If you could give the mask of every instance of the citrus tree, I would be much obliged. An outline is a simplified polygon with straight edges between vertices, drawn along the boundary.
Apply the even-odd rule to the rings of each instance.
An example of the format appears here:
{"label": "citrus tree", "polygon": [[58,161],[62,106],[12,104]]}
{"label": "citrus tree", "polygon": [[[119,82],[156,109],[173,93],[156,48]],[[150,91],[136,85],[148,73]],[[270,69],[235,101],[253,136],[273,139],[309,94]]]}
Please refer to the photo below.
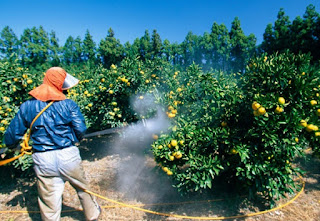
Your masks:
{"label": "citrus tree", "polygon": [[173,74],[171,84],[167,85],[172,89],[163,97],[163,102],[166,104],[168,117],[172,120],[172,132],[168,134],[161,134],[158,140],[153,143],[153,152],[162,169],[176,181],[176,187],[183,192],[187,191],[198,191],[199,189],[212,188],[212,181],[225,170],[224,158],[233,155],[238,152],[231,144],[235,141],[241,139],[241,131],[235,128],[232,130],[233,125],[238,124],[241,119],[239,104],[243,98],[242,92],[239,87],[236,80],[237,75],[226,75],[220,72],[213,72],[204,73],[197,65],[193,64],[184,72],[176,72]]}
{"label": "citrus tree", "polygon": [[130,59],[126,58],[118,66],[113,64],[107,69],[101,65],[94,69],[71,69],[76,77],[81,80],[79,85],[69,90],[68,97],[76,101],[85,117],[89,130],[100,130],[113,127],[119,127],[149,116],[141,116],[134,111],[132,99],[137,98],[143,101],[143,95],[147,93],[152,93],[157,89],[163,88],[166,83],[163,79],[165,74],[170,65],[161,59],[152,61],[148,60],[144,62],[138,59]]}
{"label": "citrus tree", "polygon": [[175,182],[175,186],[182,192],[197,191],[201,189],[212,188],[212,184],[215,177],[220,176],[242,188],[246,188],[252,196],[257,193],[262,194],[272,204],[287,193],[291,193],[298,187],[294,181],[301,171],[292,165],[296,157],[304,155],[304,149],[311,146],[315,153],[319,152],[318,141],[319,143],[318,118],[320,112],[318,103],[319,91],[319,72],[310,65],[310,57],[306,55],[294,55],[287,52],[283,54],[264,55],[251,60],[244,75],[216,73],[204,73],[195,65],[190,66],[186,72],[175,75],[170,91],[164,96],[163,103],[167,105],[168,116],[173,122],[172,133],[161,134],[159,138],[153,145],[153,151],[156,160],[160,166]]}
{"label": "citrus tree", "polygon": [[243,90],[246,98],[244,107],[251,115],[246,117],[250,125],[245,136],[245,142],[248,147],[248,158],[244,161],[240,162],[234,169],[239,180],[246,182],[253,193],[260,192],[269,200],[278,199],[283,195],[288,192],[292,193],[296,187],[294,179],[301,171],[292,164],[296,157],[304,155],[304,149],[311,145],[317,153],[318,129],[317,102],[319,79],[319,72],[312,68],[310,64],[310,57],[306,55],[295,55],[288,52],[281,54],[265,55],[256,58],[251,61],[242,80]]}
{"label": "citrus tree", "polygon": [[[39,84],[39,77],[31,74],[27,69],[21,68],[17,61],[10,62],[6,61],[0,61],[0,77],[1,83],[0,98],[0,140],[2,141],[6,129],[13,118],[19,109],[19,107],[23,102],[29,98],[28,92],[34,88],[35,86]],[[32,164],[32,160],[30,156],[26,155],[21,158],[13,163],[14,167],[21,171],[27,170]],[[11,157],[18,154],[18,151],[10,151],[6,153],[6,157]],[[4,144],[0,144],[0,148],[4,148]]]}

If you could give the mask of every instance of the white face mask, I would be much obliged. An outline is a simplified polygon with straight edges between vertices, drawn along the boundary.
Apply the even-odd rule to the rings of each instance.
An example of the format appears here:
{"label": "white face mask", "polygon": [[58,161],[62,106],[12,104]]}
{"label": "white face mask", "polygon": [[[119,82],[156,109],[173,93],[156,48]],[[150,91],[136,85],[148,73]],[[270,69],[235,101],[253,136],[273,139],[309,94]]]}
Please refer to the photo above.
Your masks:
{"label": "white face mask", "polygon": [[62,88],[62,90],[67,90],[73,87],[79,83],[79,79],[78,79],[67,73],[67,75],[64,81]]}

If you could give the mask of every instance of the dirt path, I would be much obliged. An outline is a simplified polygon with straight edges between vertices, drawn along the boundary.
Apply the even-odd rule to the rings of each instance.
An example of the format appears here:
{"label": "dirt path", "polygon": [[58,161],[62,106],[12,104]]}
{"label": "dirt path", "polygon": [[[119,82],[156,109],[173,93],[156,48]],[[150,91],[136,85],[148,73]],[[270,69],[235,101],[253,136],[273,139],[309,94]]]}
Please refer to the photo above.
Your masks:
{"label": "dirt path", "polygon": [[[249,202],[245,197],[233,192],[232,187],[216,187],[214,193],[181,197],[165,175],[156,169],[155,163],[148,152],[141,144],[146,142],[142,140],[133,141],[119,141],[118,136],[112,136],[96,138],[82,142],[80,148],[83,161],[83,167],[90,185],[90,190],[108,198],[135,205],[140,204],[150,204],[144,208],[166,213],[193,216],[212,217],[230,216],[254,212],[263,209],[262,205],[256,206],[255,202]],[[305,168],[308,173],[305,177],[306,185],[305,190],[297,200],[284,209],[258,216],[232,220],[269,220],[311,221],[319,220],[320,214],[320,160],[312,158],[300,160],[301,166]],[[10,210],[15,211],[26,211],[26,213],[0,213],[1,220],[34,221],[41,220],[38,212],[36,182],[29,178],[21,178],[1,186],[0,191],[0,211]],[[97,199],[104,209],[99,220],[182,220],[177,218],[154,215],[128,208],[120,207],[101,199]],[[66,182],[63,198],[63,210],[68,212],[62,212],[62,221],[69,221],[73,220],[84,221],[82,212],[76,211],[81,208],[74,189]],[[285,202],[289,199],[284,199],[281,203]]]}

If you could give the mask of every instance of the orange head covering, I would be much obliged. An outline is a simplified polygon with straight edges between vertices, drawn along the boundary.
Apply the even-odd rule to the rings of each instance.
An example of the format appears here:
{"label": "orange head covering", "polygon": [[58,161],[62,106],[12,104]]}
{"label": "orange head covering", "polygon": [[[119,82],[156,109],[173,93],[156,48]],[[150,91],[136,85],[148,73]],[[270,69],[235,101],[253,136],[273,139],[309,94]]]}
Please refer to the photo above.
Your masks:
{"label": "orange head covering", "polygon": [[65,79],[67,75],[67,72],[63,69],[59,67],[53,67],[47,70],[42,84],[36,88],[30,91],[29,94],[38,100],[44,101],[55,100],[65,100],[66,98],[62,91],[62,87]]}

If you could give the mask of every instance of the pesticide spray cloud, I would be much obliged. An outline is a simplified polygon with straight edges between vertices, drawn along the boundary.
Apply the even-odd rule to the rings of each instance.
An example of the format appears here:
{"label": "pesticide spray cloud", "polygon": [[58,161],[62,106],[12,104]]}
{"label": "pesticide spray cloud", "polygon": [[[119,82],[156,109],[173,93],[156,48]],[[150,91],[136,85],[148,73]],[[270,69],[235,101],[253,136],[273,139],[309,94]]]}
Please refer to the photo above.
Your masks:
{"label": "pesticide spray cloud", "polygon": [[151,152],[151,145],[154,140],[153,135],[158,134],[158,135],[162,132],[166,132],[170,126],[170,123],[162,107],[155,103],[155,98],[150,94],[145,94],[132,97],[131,101],[131,105],[136,113],[141,116],[147,116],[152,114],[152,117],[142,119],[142,120],[128,126],[122,131],[118,141],[117,140],[116,145],[111,148],[112,154],[119,154],[121,158],[117,173],[117,180],[116,182],[117,190],[125,194],[125,195],[128,198],[150,202],[160,197],[152,194],[160,194],[149,188],[154,185],[153,184],[156,175],[154,170],[155,163],[149,159],[153,159]]}

